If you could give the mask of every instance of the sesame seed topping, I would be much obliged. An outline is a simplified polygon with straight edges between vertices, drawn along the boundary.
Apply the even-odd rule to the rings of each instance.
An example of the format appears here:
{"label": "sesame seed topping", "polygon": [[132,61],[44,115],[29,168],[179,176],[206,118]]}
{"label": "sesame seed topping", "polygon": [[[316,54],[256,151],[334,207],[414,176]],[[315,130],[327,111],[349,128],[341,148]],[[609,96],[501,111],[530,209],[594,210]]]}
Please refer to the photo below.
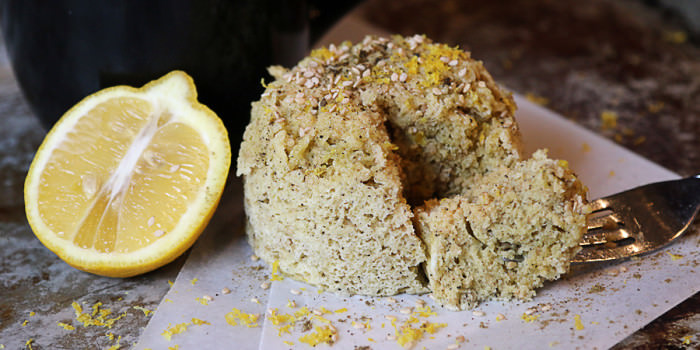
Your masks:
{"label": "sesame seed topping", "polygon": [[464,336],[462,335],[460,335],[455,338],[455,340],[459,343],[464,343],[466,340]]}
{"label": "sesame seed topping", "polygon": [[231,290],[230,289],[225,287],[225,288],[222,289],[221,293],[224,294],[230,294],[231,292]]}
{"label": "sesame seed topping", "polygon": [[408,314],[412,313],[412,308],[408,307],[404,308],[402,308],[398,311],[403,314]]}
{"label": "sesame seed topping", "polygon": [[269,288],[270,288],[270,283],[268,282],[263,282],[260,286],[261,288],[265,290]]}
{"label": "sesame seed topping", "polygon": [[427,304],[426,303],[424,300],[420,299],[419,299],[416,301],[416,305],[419,307],[423,307]]}
{"label": "sesame seed topping", "polygon": [[454,343],[449,345],[448,344],[447,349],[450,350],[454,350],[459,348],[459,345]]}
{"label": "sesame seed topping", "polygon": [[387,335],[386,339],[392,341],[396,340],[397,339],[395,335]]}
{"label": "sesame seed topping", "polygon": [[213,297],[212,297],[209,295],[205,295],[204,294],[203,299],[209,301],[213,301]]}
{"label": "sesame seed topping", "polygon": [[354,327],[352,328],[360,329],[364,329],[365,327],[365,325],[361,323],[357,322],[353,322],[352,326]]}
{"label": "sesame seed topping", "polygon": [[450,61],[449,57],[443,56],[439,58],[441,59],[440,60],[444,63],[448,63]]}
{"label": "sesame seed topping", "polygon": [[346,87],[347,87],[353,84],[353,81],[347,80],[349,81],[344,81],[341,85],[341,86]]}
{"label": "sesame seed topping", "polygon": [[367,78],[371,73],[371,70],[367,69],[369,70],[365,70],[362,75],[363,78]]}
{"label": "sesame seed topping", "polygon": [[390,315],[385,315],[384,318],[390,321],[392,321],[392,322],[397,320],[398,319],[394,316]]}
{"label": "sesame seed topping", "polygon": [[317,309],[313,309],[312,312],[315,315],[319,316],[323,315],[323,312]]}
{"label": "sesame seed topping", "polygon": [[334,342],[337,342],[339,337],[337,333],[333,333],[331,336],[331,340]]}
{"label": "sesame seed topping", "polygon": [[390,298],[387,298],[387,302],[390,303],[395,303],[398,301],[394,298],[392,297],[388,297]]}
{"label": "sesame seed topping", "polygon": [[540,310],[544,312],[548,311],[552,309],[552,305],[548,303],[547,304],[543,304],[540,308]]}
{"label": "sesame seed topping", "polygon": [[400,74],[399,79],[400,82],[405,82],[407,79],[408,75],[404,72]]}
{"label": "sesame seed topping", "polygon": [[478,310],[474,310],[472,313],[473,317],[474,316],[480,317],[485,316],[485,312]]}
{"label": "sesame seed topping", "polygon": [[392,82],[394,82],[398,81],[399,77],[399,76],[395,71],[391,76],[391,78],[390,78]]}
{"label": "sesame seed topping", "polygon": [[432,89],[432,93],[435,95],[441,95],[442,93],[442,92],[439,88],[435,87]]}
{"label": "sesame seed topping", "polygon": [[458,60],[454,59],[456,60],[452,60],[447,64],[450,66],[455,66],[459,63]]}
{"label": "sesame seed topping", "polygon": [[295,295],[300,295],[301,293],[302,292],[296,289],[291,289],[290,292],[291,293]]}
{"label": "sesame seed topping", "polygon": [[524,313],[527,315],[531,315],[533,314],[537,311],[536,307],[532,307],[528,308]]}
{"label": "sesame seed topping", "polygon": [[251,300],[251,302],[259,304],[260,303],[258,298],[252,297],[254,298],[249,299]]}

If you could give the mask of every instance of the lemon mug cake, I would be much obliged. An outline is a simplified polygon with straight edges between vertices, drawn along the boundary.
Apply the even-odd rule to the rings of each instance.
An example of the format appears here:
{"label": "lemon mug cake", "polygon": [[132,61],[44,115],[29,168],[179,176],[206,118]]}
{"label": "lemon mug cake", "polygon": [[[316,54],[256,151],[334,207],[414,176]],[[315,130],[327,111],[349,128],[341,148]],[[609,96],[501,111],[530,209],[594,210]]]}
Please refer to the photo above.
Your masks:
{"label": "lemon mug cake", "polygon": [[[490,297],[531,297],[543,279],[555,278],[565,271],[585,228],[585,189],[569,169],[539,152],[532,160],[524,160],[512,96],[497,85],[481,63],[460,49],[433,42],[423,36],[382,38],[368,36],[359,44],[348,43],[317,49],[291,69],[270,67],[274,81],[268,83],[260,100],[252,104],[251,120],[245,132],[238,159],[237,174],[244,177],[244,201],[247,217],[247,236],[257,255],[289,276],[340,294],[387,295],[433,291],[437,301],[453,309],[465,308]],[[468,281],[508,276],[512,287],[496,291]],[[479,260],[470,261],[467,253],[449,262],[453,274],[446,274],[446,258],[452,249],[474,252],[477,248],[483,250]],[[491,237],[476,237],[486,243],[475,245],[476,231],[464,230],[464,223],[472,220],[471,215],[476,215],[472,229]],[[512,266],[512,262],[520,263],[517,269],[490,271],[490,265]],[[465,284],[453,281],[460,270],[469,271]],[[510,192],[508,200],[494,196],[496,188]],[[504,243],[514,248],[513,253],[501,254]],[[454,219],[460,222],[452,229],[446,223]],[[528,208],[554,208],[551,213]],[[482,192],[494,198],[484,202]],[[538,267],[520,267],[535,261]],[[529,189],[531,175],[537,178]],[[533,220],[529,227],[520,221]],[[524,274],[538,274],[530,279]]]}

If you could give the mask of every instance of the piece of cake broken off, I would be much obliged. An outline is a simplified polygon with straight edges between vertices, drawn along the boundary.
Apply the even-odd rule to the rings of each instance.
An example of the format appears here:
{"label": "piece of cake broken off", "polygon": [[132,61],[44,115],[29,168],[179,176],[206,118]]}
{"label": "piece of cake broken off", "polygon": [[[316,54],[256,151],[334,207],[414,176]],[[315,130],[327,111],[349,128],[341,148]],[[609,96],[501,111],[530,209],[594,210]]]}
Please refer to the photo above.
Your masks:
{"label": "piece of cake broken off", "polygon": [[548,159],[544,151],[537,151],[531,159],[521,162],[510,168],[502,167],[474,181],[473,187],[465,193],[448,199],[427,201],[424,206],[416,208],[416,229],[428,248],[428,262],[424,265],[435,301],[452,310],[468,309],[489,298],[528,299],[535,295],[535,288],[541,287],[544,281],[556,279],[568,271],[570,258],[579,250],[579,242],[585,230],[588,207],[585,203],[585,188],[568,168],[565,162]]}

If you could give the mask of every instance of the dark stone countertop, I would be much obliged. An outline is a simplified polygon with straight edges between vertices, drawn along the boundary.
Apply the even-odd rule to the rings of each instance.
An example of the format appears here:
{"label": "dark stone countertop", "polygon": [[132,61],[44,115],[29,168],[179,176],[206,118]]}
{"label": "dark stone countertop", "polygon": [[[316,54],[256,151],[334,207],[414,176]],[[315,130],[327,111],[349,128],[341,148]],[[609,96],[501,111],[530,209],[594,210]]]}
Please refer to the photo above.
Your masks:
{"label": "dark stone countertop", "polygon": [[[423,33],[435,40],[457,45],[472,52],[472,56],[482,60],[494,77],[512,90],[532,96],[551,109],[649,159],[683,175],[692,175],[700,170],[700,39],[691,34],[679,18],[670,16],[668,12],[634,1],[595,0],[586,2],[570,0],[497,1],[413,0],[404,1],[368,0],[353,14],[386,31],[404,34]],[[0,214],[0,342],[7,349],[64,349],[105,348],[118,345],[126,349],[137,340],[149,317],[141,308],[153,311],[169,288],[168,280],[174,280],[185,256],[159,270],[135,278],[121,279],[104,278],[77,271],[62,262],[35,239],[24,217],[22,194],[24,177],[34,153],[45,133],[26,106],[3,53],[0,59]],[[666,349],[696,348],[700,342],[700,296],[696,294],[623,341],[615,348]],[[121,317],[111,328],[104,326],[81,327],[75,321],[74,301],[80,303],[88,313],[92,306],[101,301],[100,310],[112,310],[107,319]],[[605,127],[600,117],[605,110],[617,114],[617,125]],[[76,330],[66,330],[56,326],[59,321],[74,324]],[[697,234],[700,224],[697,219],[691,228]],[[683,338],[690,335],[689,344],[683,344]]]}

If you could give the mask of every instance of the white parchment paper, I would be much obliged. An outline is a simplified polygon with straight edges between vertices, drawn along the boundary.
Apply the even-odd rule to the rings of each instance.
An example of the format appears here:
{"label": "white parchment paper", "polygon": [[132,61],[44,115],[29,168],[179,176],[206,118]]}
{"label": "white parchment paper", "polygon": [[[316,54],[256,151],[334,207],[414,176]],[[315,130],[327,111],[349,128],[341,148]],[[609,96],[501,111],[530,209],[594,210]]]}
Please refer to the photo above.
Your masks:
{"label": "white parchment paper", "polygon": [[[687,236],[665,249],[638,259],[612,263],[577,266],[565,278],[547,284],[531,302],[493,301],[482,304],[473,312],[451,312],[434,305],[428,296],[401,295],[393,298],[346,297],[320,292],[314,287],[286,278],[280,281],[271,281],[271,268],[262,262],[250,260],[252,253],[243,233],[244,219],[239,182],[234,180],[211,224],[195,246],[168,294],[164,298],[134,349],[166,349],[178,345],[180,349],[269,349],[312,348],[299,338],[317,331],[313,328],[331,325],[339,331],[332,349],[353,349],[358,346],[367,346],[372,349],[402,349],[395,337],[407,320],[414,329],[427,322],[438,326],[433,334],[426,333],[411,348],[444,349],[454,345],[464,349],[558,349],[604,349],[612,346],[700,290],[699,236]],[[517,95],[517,117],[528,154],[539,148],[548,148],[550,157],[566,159],[590,190],[589,197],[594,198],[651,182],[677,178],[675,174]],[[362,33],[376,30],[346,21],[335,28],[332,35],[357,39]],[[275,309],[278,314],[304,314],[302,307],[308,307],[309,314],[299,317],[309,322],[297,322],[285,329],[285,323],[274,324],[267,311]],[[235,308],[246,314],[260,314],[259,322],[249,325],[230,325],[224,317]],[[163,332],[183,323],[187,329],[166,339]],[[261,288],[262,283],[270,283],[269,289]],[[396,319],[397,331],[392,324],[392,316]],[[231,292],[224,295],[223,288],[229,288]]]}

